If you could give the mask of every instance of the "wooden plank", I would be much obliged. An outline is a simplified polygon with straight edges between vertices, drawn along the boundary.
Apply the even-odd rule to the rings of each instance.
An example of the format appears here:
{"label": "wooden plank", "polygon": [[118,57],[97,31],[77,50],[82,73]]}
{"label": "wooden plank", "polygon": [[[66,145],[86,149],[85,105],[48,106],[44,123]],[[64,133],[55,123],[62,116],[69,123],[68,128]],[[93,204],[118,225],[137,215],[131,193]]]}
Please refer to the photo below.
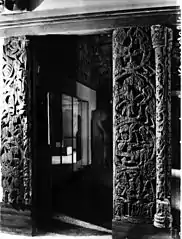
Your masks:
{"label": "wooden plank", "polygon": [[69,12],[54,11],[26,12],[14,14],[2,15],[0,17],[0,37],[5,37],[21,35],[35,35],[58,34],[74,34],[78,35],[98,33],[109,31],[113,30],[114,28],[127,26],[138,25],[146,25],[157,24],[174,25],[179,24],[178,19],[180,15],[180,7],[167,7],[165,8],[156,8],[137,10],[125,10],[111,11],[90,13],[72,14]]}

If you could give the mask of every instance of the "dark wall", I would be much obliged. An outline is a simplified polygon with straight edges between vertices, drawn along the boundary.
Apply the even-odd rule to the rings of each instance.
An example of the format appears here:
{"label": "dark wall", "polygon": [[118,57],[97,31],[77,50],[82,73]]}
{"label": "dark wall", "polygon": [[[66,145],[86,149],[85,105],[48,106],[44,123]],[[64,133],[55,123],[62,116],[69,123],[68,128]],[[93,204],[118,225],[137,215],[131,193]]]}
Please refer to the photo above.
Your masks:
{"label": "dark wall", "polygon": [[70,93],[75,94],[76,86],[76,37],[72,36],[59,36],[49,35],[47,36],[35,37],[35,44],[36,48],[37,60],[39,65],[39,69],[37,86],[57,93],[66,91]]}
{"label": "dark wall", "polygon": [[175,169],[179,169],[181,168],[180,161],[180,153],[181,155],[180,148],[180,134],[181,130],[180,123],[180,98],[173,96],[172,99],[172,168]]}

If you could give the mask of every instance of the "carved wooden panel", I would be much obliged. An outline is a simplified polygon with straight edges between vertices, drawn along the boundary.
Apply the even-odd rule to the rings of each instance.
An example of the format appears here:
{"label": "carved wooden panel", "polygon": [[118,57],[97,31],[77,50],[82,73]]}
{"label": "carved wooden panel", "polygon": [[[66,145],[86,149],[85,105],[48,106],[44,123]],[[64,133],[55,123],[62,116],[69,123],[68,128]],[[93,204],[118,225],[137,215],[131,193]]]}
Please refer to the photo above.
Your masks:
{"label": "carved wooden panel", "polygon": [[3,201],[17,206],[29,205],[31,202],[31,165],[30,134],[30,94],[29,70],[27,41],[25,37],[10,37],[12,38],[5,39],[3,51],[3,109],[1,123],[1,130],[2,128],[1,139],[2,144],[1,153],[2,175],[3,197]]}
{"label": "carved wooden panel", "polygon": [[113,93],[114,141],[114,191],[114,196],[113,200],[114,205],[113,216],[114,220],[118,220],[126,219],[133,222],[140,222],[142,217],[144,221],[151,220],[155,211],[155,125],[155,59],[150,34],[150,28],[146,27],[132,27],[130,28],[118,29],[114,31],[113,36]]}

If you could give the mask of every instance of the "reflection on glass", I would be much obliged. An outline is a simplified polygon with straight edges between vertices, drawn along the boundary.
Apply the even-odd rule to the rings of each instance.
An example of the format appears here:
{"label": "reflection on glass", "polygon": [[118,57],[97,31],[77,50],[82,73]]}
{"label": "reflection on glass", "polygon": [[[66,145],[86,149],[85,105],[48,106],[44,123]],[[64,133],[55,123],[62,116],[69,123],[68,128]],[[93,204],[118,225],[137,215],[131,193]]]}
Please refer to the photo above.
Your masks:
{"label": "reflection on glass", "polygon": [[87,165],[88,163],[88,139],[89,141],[88,134],[88,102],[84,101],[82,101],[80,102],[81,106],[81,123],[80,121],[82,130],[81,133],[81,140],[82,142],[81,141],[82,146],[81,151],[82,165]]}
{"label": "reflection on glass", "polygon": [[47,109],[48,123],[48,145],[50,145],[50,92],[48,92],[47,95]]}
{"label": "reflection on glass", "polygon": [[72,118],[72,97],[64,94],[62,96],[62,163],[65,164],[70,164],[75,161],[76,155],[74,155],[73,150],[73,143],[74,145],[73,136],[73,128],[72,123],[73,125]]}
{"label": "reflection on glass", "polygon": [[[53,133],[53,135],[61,132],[60,140],[60,146],[57,145],[59,142],[56,143],[56,148],[60,148],[59,155],[52,156],[52,164],[71,164],[73,169],[73,170],[77,170],[83,165],[87,165],[88,163],[88,106],[88,102],[69,96],[65,94],[61,94],[61,107],[60,111],[61,111],[60,125],[62,129],[60,132]],[[54,131],[58,130],[54,126]],[[54,119],[51,120],[55,121]]]}
{"label": "reflection on glass", "polygon": [[53,93],[51,93],[49,99],[49,114],[50,118],[49,122],[50,126],[50,141],[52,156],[52,164],[60,164],[61,162],[61,138],[62,132],[60,121],[61,123],[61,114],[60,107],[61,109],[60,100],[60,95]]}

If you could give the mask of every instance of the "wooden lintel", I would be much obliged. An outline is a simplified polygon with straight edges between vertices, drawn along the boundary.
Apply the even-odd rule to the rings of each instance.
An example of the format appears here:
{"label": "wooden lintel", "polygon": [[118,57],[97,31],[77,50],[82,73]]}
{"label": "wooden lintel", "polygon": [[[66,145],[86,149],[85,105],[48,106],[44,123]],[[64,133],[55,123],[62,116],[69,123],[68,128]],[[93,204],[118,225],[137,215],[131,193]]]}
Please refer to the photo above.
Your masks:
{"label": "wooden lintel", "polygon": [[40,35],[57,34],[76,35],[93,34],[107,32],[111,31],[117,27],[121,27],[137,25],[151,25],[155,24],[174,25],[180,25],[180,7],[166,7],[164,8],[160,8],[120,11],[103,12],[80,14],[70,14],[55,12],[56,14],[45,11],[35,12],[25,12],[13,14],[5,14],[0,16],[0,37],[6,37],[22,35]]}

